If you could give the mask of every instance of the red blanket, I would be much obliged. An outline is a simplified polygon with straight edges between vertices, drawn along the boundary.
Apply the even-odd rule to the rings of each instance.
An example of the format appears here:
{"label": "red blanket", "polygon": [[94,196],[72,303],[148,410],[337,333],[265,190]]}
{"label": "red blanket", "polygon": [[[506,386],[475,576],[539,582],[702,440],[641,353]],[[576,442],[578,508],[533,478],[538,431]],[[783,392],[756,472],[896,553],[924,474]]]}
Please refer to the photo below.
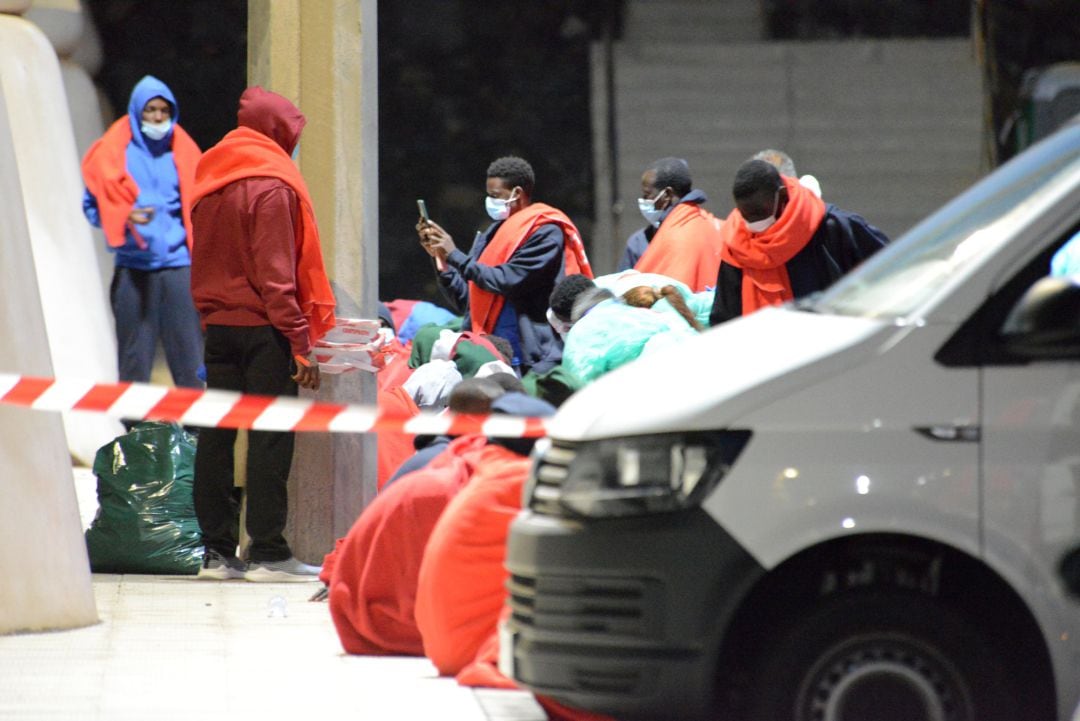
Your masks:
{"label": "red blanket", "polygon": [[695,203],[680,203],[666,217],[650,242],[646,251],[634,266],[635,270],[669,276],[686,284],[696,293],[716,285],[720,265],[722,245],[721,220]]}
{"label": "red blanket", "polygon": [[[401,464],[415,453],[414,434],[394,431],[383,431],[378,434],[377,445],[377,487],[380,492],[389,479]],[[378,389],[377,394],[377,401],[380,413],[397,417],[411,417],[419,414],[419,409],[407,391],[401,385],[387,390]]]}
{"label": "red blanket", "polygon": [[488,445],[481,454],[477,470],[468,484],[449,504],[432,533],[420,569],[416,602],[416,621],[423,638],[424,652],[442,675],[455,675],[475,659],[482,645],[495,632],[498,616],[504,604],[508,574],[504,567],[506,542],[510,523],[521,507],[521,492],[531,461],[498,445]]}
{"label": "red blanket", "polygon": [[330,612],[343,647],[347,653],[369,655],[423,655],[423,643],[413,615],[419,569],[428,538],[445,507],[470,477],[487,441],[482,435],[470,435],[456,439],[426,467],[401,477],[367,506],[324,564],[324,574],[331,569],[328,583]]}

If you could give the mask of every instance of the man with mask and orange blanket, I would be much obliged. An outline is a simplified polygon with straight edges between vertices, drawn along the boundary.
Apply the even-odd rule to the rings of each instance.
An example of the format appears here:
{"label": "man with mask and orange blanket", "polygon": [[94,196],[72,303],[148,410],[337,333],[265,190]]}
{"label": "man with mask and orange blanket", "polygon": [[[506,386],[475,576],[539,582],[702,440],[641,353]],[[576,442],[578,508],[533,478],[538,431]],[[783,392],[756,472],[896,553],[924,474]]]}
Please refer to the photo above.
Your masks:
{"label": "man with mask and orange blanket", "polygon": [[115,270],[109,294],[115,321],[120,381],[150,382],[159,336],[175,386],[202,388],[197,372],[202,361],[202,334],[190,291],[192,232],[190,217],[195,170],[202,151],[178,123],[179,109],[171,89],[159,79],[145,75],[132,90],[127,114],[116,121],[86,152],[81,168],[86,187],[82,206],[89,221],[102,229],[109,249],[115,256]]}
{"label": "man with mask and orange blanket", "polygon": [[[335,302],[324,267],[311,198],[299,169],[291,158],[307,119],[288,99],[256,87],[246,89],[239,100],[238,127],[205,153],[197,168],[192,218],[197,236],[192,262],[192,294],[206,329],[205,358],[208,388],[271,396],[296,396],[299,388],[319,389],[320,373],[312,345],[334,326]],[[252,430],[248,435],[246,528],[251,539],[249,567],[237,558],[237,505],[234,493],[233,462],[236,431],[230,428],[206,428],[200,435],[195,462],[193,496],[206,554],[198,576],[211,579],[244,578],[253,582],[316,581],[320,569],[297,561],[284,537],[287,511],[286,484],[293,453],[293,433]]]}
{"label": "man with mask and orange blanket", "polygon": [[548,299],[556,283],[566,275],[578,273],[593,277],[579,233],[570,219],[559,209],[532,200],[535,178],[531,165],[519,157],[503,157],[492,162],[487,171],[486,211],[495,223],[475,237],[468,255],[457,248],[451,236],[435,222],[421,219],[416,227],[423,247],[434,259],[444,293],[455,311],[465,316],[462,330],[495,335],[508,339],[513,350],[512,364],[522,375],[531,370],[540,375],[560,362],[562,343],[546,318]]}
{"label": "man with mask and orange blanket", "polygon": [[733,190],[736,207],[724,222],[722,229],[724,240],[710,324],[715,325],[770,305],[776,305],[822,290],[886,244],[889,238],[860,216],[825,203],[795,178],[782,176],[775,166],[763,160],[748,160],[737,170]]}
{"label": "man with mask and orange blanket", "polygon": [[641,179],[642,195],[638,202],[639,210],[650,224],[629,237],[619,270],[629,269],[669,276],[686,284],[694,292],[700,292],[713,285],[720,262],[721,237],[720,232],[721,220],[702,207],[707,199],[703,191],[692,188],[692,181],[687,161],[669,157],[657,160],[644,171]]}

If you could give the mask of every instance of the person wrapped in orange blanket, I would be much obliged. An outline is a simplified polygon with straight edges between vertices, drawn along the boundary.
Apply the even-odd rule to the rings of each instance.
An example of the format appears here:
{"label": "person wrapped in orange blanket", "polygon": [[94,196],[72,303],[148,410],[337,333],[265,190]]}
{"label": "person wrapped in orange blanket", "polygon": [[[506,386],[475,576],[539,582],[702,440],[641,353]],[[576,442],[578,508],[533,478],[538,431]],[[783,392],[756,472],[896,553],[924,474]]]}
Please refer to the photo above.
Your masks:
{"label": "person wrapped in orange blanket", "polygon": [[[457,437],[423,467],[402,476],[378,494],[359,516],[348,533],[325,558],[321,578],[328,587],[330,612],[343,647],[347,653],[374,655],[423,655],[423,646],[413,613],[419,567],[429,536],[444,508],[465,484],[476,468],[487,439],[481,435],[473,433]],[[505,392],[494,380],[483,378],[463,380],[455,387],[450,399],[450,408],[454,413],[478,416],[489,413],[492,401]]]}
{"label": "person wrapped in orange blanket", "polygon": [[657,160],[644,171],[641,179],[642,195],[638,202],[639,210],[650,224],[629,237],[619,270],[633,268],[644,273],[653,273],[672,277],[687,285],[694,292],[701,292],[714,285],[720,264],[722,241],[720,229],[722,221],[702,207],[707,201],[705,192],[693,188],[689,167],[685,160],[669,157]]}
{"label": "person wrapped in orange blanket", "polygon": [[[534,440],[495,438],[480,452],[473,477],[448,505],[432,531],[420,568],[415,605],[415,618],[422,637],[424,652],[442,675],[455,675],[461,685],[515,688],[515,683],[498,672],[494,663],[498,655],[497,624],[506,602],[505,550],[511,522],[521,508],[522,491],[531,462],[528,456]],[[555,413],[552,405],[522,393],[509,392],[492,402],[492,411],[530,417],[545,417]],[[550,699],[537,698],[552,719],[598,720],[607,718],[567,708]]]}

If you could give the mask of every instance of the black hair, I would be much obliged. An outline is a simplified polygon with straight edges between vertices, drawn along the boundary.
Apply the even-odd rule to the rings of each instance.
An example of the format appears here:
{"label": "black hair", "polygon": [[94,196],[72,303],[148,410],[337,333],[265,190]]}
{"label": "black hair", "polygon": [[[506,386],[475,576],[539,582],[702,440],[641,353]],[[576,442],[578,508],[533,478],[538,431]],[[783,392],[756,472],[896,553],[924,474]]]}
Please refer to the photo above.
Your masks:
{"label": "black hair", "polygon": [[647,169],[655,173],[654,187],[659,190],[670,186],[680,198],[689,193],[692,188],[692,181],[687,160],[673,157],[666,157],[656,161]]}
{"label": "black hair", "polygon": [[569,321],[572,311],[573,303],[582,292],[595,287],[594,281],[583,274],[573,274],[565,277],[555,285],[549,298],[549,305],[555,315],[562,320]]}
{"label": "black hair", "polygon": [[739,201],[753,197],[759,194],[767,193],[771,195],[783,185],[777,168],[768,162],[761,160],[752,159],[743,163],[736,172],[733,188],[734,200]]}
{"label": "black hair", "polygon": [[508,364],[512,363],[513,355],[513,349],[511,344],[505,337],[489,334],[482,336],[488,340],[503,357],[496,360],[501,360]]}
{"label": "black hair", "polygon": [[615,298],[614,294],[608,289],[596,287],[590,290],[587,290],[579,294],[573,305],[570,317],[571,323],[576,323],[590,311],[595,306],[605,300]]}
{"label": "black hair", "polygon": [[450,393],[448,407],[452,412],[459,413],[486,414],[490,412],[491,403],[506,392],[500,384],[487,378],[474,378],[461,380]]}
{"label": "black hair", "polygon": [[498,372],[485,377],[500,385],[506,392],[525,392],[525,386],[519,377],[512,373],[506,372]]}
{"label": "black hair", "polygon": [[509,187],[520,186],[528,197],[532,195],[535,182],[535,174],[530,164],[523,159],[515,156],[506,156],[497,159],[489,165],[486,174],[488,178],[499,178],[506,182]]}

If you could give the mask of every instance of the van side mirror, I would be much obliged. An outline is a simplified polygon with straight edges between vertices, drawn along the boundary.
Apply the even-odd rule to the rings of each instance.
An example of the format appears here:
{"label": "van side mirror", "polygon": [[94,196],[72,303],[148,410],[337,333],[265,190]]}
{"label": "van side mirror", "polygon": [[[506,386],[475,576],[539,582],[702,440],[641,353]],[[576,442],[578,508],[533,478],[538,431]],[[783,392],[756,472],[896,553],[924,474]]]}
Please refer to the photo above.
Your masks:
{"label": "van side mirror", "polygon": [[1001,331],[1001,336],[1006,350],[1015,356],[1028,359],[1080,358],[1080,276],[1064,277],[1046,277],[1039,280],[1024,294],[1005,319]]}

